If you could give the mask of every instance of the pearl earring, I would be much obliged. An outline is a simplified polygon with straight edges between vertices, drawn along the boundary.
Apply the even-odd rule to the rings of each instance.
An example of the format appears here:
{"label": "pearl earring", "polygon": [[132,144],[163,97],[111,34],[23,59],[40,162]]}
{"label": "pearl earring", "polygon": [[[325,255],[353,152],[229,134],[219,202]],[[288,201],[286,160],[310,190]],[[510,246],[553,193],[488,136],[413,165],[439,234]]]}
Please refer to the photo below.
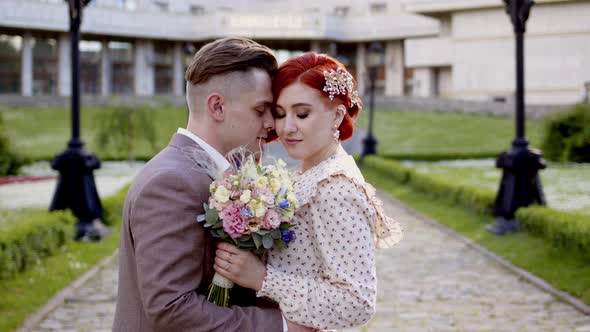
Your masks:
{"label": "pearl earring", "polygon": [[335,141],[338,142],[339,142],[340,132],[337,128],[339,127],[336,125],[335,124],[334,129],[333,136]]}

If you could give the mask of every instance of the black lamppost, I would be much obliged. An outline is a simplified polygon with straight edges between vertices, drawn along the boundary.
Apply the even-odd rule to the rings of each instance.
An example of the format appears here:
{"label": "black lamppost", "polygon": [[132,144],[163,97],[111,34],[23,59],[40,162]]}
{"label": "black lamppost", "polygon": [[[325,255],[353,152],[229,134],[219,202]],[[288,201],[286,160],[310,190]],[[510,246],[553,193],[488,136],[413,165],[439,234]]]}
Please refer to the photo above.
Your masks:
{"label": "black lamppost", "polygon": [[546,165],[539,150],[529,148],[525,135],[524,71],[524,35],[526,28],[526,22],[529,16],[530,10],[535,2],[531,0],[504,0],[507,14],[510,16],[514,29],[516,45],[516,137],[512,143],[512,147],[497,158],[495,167],[504,169],[499,189],[494,204],[495,223],[491,224],[486,227],[489,231],[499,235],[515,231],[520,228],[519,222],[515,219],[515,212],[520,207],[527,206],[534,203],[545,204],[542,188],[538,173],[539,169],[544,169]]}
{"label": "black lamppost", "polygon": [[55,157],[51,165],[53,169],[59,171],[58,183],[50,207],[50,211],[57,210],[70,209],[78,219],[76,230],[76,239],[80,239],[85,236],[95,239],[100,238],[100,231],[93,226],[94,219],[102,219],[103,212],[101,203],[97,192],[93,175],[93,170],[100,168],[100,162],[96,156],[84,149],[84,144],[80,137],[80,114],[79,77],[79,51],[80,29],[83,8],[92,0],[65,0],[68,4],[70,21],[72,74],[71,117],[71,125],[72,129],[71,138],[66,149]]}
{"label": "black lamppost", "polygon": [[363,149],[361,157],[361,166],[365,156],[376,154],[376,147],[378,143],[377,139],[373,136],[374,101],[375,97],[375,86],[378,68],[384,64],[384,57],[383,46],[378,42],[373,42],[369,47],[367,60],[370,70],[369,76],[370,82],[369,109],[369,123],[367,136],[363,140]]}

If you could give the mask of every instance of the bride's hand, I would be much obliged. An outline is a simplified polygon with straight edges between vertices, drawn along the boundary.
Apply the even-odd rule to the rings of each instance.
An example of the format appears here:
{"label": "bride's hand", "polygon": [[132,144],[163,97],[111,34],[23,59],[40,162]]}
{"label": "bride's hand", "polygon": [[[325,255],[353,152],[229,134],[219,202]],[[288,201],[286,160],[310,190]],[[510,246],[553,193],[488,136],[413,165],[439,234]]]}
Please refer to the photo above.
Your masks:
{"label": "bride's hand", "polygon": [[240,249],[230,243],[218,243],[217,248],[214,266],[214,270],[219,274],[226,278],[243,287],[252,289],[256,291],[261,289],[263,281],[266,276],[266,268],[259,258],[251,252],[247,250]]}

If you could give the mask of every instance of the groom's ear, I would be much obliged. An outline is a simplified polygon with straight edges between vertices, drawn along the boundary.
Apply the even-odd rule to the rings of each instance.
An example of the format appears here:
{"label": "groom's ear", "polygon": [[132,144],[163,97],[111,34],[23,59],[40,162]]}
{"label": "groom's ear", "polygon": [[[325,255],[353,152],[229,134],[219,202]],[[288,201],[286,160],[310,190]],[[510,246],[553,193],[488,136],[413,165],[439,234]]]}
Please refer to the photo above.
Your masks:
{"label": "groom's ear", "polygon": [[222,94],[216,93],[212,93],[207,96],[207,113],[216,121],[223,121],[225,117],[224,103],[224,99]]}

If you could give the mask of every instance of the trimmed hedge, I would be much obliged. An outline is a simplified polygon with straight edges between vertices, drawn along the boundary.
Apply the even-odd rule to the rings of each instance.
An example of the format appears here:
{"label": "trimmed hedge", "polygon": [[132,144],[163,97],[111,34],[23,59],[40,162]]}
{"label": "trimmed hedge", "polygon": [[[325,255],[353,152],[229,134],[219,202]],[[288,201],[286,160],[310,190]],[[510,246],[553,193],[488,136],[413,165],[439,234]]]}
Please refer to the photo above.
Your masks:
{"label": "trimmed hedge", "polygon": [[399,160],[426,161],[433,161],[456,160],[479,159],[487,159],[491,158],[495,159],[503,152],[499,151],[495,152],[489,151],[491,152],[469,153],[423,153],[413,154],[407,153],[403,154],[381,154],[380,157],[388,159]]}
{"label": "trimmed hedge", "polygon": [[532,206],[524,208],[518,209],[516,213],[516,217],[528,232],[550,239],[556,246],[577,250],[586,257],[590,259],[590,215],[569,212],[559,211],[543,206]]}
{"label": "trimmed hedge", "polygon": [[[409,186],[415,190],[435,198],[440,198],[469,209],[482,213],[492,215],[492,208],[495,198],[495,193],[481,188],[452,183],[438,177],[426,174],[420,174],[413,169],[405,166],[398,162],[378,157],[369,157],[365,159],[363,167],[369,167],[373,170],[401,184]],[[580,251],[585,256],[590,258],[590,215],[560,211],[543,206],[529,206],[517,210],[516,217],[527,231],[531,233],[552,241],[555,245]]]}
{"label": "trimmed hedge", "polygon": [[[39,259],[54,254],[61,246],[74,239],[76,218],[68,211],[54,211],[41,213],[31,216],[0,232],[0,280],[13,278],[18,273],[23,271],[36,264]],[[103,200],[104,215],[103,222],[113,227],[118,227],[121,220],[123,206],[128,187],[127,186],[114,195]]]}
{"label": "trimmed hedge", "polygon": [[42,213],[30,217],[30,219],[23,220],[9,228],[0,232],[0,279],[8,279],[36,264],[39,259],[53,254],[64,244],[74,237],[74,230],[75,218],[69,211],[57,211],[50,213]]}
{"label": "trimmed hedge", "polygon": [[367,166],[378,172],[391,178],[398,182],[409,186],[418,191],[433,197],[445,199],[469,209],[479,212],[486,213],[491,213],[495,195],[493,192],[476,187],[452,183],[438,177],[426,174],[420,174],[413,169],[403,165],[396,161],[376,157],[365,158],[363,167]]}

